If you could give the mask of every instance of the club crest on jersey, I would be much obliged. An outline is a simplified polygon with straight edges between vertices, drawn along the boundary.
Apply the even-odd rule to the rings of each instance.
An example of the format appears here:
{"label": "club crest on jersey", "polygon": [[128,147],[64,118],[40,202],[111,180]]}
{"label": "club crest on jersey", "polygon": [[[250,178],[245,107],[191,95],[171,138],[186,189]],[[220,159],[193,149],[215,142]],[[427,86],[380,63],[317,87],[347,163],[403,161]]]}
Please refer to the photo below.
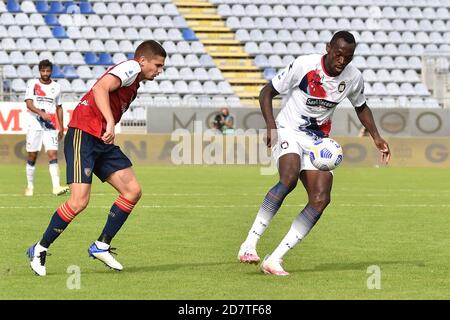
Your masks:
{"label": "club crest on jersey", "polygon": [[340,93],[344,92],[345,88],[346,88],[346,84],[345,81],[343,81],[339,83],[338,88],[338,92]]}
{"label": "club crest on jersey", "polygon": [[289,143],[286,141],[282,141],[281,144],[281,148],[283,149],[287,149],[289,147]]}

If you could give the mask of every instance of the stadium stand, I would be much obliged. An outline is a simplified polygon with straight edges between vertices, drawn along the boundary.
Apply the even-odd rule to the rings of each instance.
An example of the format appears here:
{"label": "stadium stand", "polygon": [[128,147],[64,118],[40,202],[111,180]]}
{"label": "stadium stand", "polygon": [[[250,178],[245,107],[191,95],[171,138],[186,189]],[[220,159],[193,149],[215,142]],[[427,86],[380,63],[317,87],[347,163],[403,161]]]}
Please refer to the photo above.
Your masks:
{"label": "stadium stand", "polygon": [[[366,94],[375,107],[387,102],[395,106],[423,106],[439,107],[432,84],[423,74],[423,56],[430,52],[450,52],[450,4],[448,0],[417,1],[409,0],[335,0],[173,0],[122,0],[113,2],[104,0],[82,1],[34,1],[0,0],[0,61],[4,80],[14,93],[20,93],[26,80],[37,75],[36,65],[40,59],[48,58],[56,64],[53,76],[64,81],[64,91],[76,97],[88,88],[107,67],[132,56],[135,47],[144,39],[152,38],[161,42],[169,54],[165,71],[156,82],[146,84],[139,89],[155,97],[145,99],[146,105],[188,105],[201,107],[208,105],[218,106],[255,105],[260,88],[297,55],[325,51],[325,45],[335,31],[342,29],[352,30],[358,44],[353,64],[360,68],[366,82]],[[141,100],[135,103],[140,107]]]}

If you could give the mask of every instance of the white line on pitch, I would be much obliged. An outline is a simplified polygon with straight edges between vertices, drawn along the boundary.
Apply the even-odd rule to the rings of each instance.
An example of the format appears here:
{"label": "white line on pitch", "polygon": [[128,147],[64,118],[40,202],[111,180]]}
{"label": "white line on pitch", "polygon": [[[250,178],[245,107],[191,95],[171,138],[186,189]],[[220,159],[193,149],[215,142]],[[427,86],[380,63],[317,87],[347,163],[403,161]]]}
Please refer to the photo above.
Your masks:
{"label": "white line on pitch", "polygon": [[[216,209],[225,208],[257,208],[261,205],[253,205],[138,205],[138,208],[163,209],[175,209],[180,208],[184,209],[195,208],[212,208]],[[387,207],[408,208],[412,208],[416,207],[421,208],[450,208],[450,204],[441,204],[443,205],[435,204],[399,204],[395,205],[389,204],[335,204],[332,206],[349,207]],[[0,206],[0,209],[56,209],[56,206]],[[286,204],[281,207],[296,207],[301,208],[306,204],[290,205]],[[110,206],[88,206],[88,208],[110,208]]]}

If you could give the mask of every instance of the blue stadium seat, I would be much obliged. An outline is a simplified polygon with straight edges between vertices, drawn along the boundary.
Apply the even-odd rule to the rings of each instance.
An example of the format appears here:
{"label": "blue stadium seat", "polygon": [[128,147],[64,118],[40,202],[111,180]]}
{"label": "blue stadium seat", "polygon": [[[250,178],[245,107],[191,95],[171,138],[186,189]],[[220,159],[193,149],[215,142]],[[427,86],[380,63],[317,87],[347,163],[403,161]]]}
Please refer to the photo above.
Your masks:
{"label": "blue stadium seat", "polygon": [[58,14],[66,12],[64,6],[60,3],[62,2],[56,1],[51,1],[50,3],[50,7],[48,12],[51,13]]}
{"label": "blue stadium seat", "polygon": [[63,72],[61,70],[58,65],[53,65],[52,72],[52,73],[51,77],[54,78],[64,78],[65,76]]}
{"label": "blue stadium seat", "polygon": [[133,59],[134,57],[134,52],[130,52],[132,53],[127,53],[127,58],[129,59]]}
{"label": "blue stadium seat", "polygon": [[62,71],[66,79],[74,79],[79,78],[79,77],[75,69],[72,65],[67,65],[65,66],[64,66]]}
{"label": "blue stadium seat", "polygon": [[98,64],[103,65],[112,65],[113,63],[111,55],[108,53],[102,53],[99,55]]}
{"label": "blue stadium seat", "polygon": [[52,31],[54,37],[57,38],[63,39],[68,37],[63,27],[59,26],[55,26]]}
{"label": "blue stadium seat", "polygon": [[69,9],[70,7],[75,6],[76,6],[75,2],[73,1],[66,1],[62,4],[64,8],[64,13],[74,13],[75,9],[74,11],[75,8]]}
{"label": "blue stadium seat", "polygon": [[182,31],[183,39],[187,41],[197,41],[198,39],[195,34],[195,33],[192,29],[188,28],[183,28]]}
{"label": "blue stadium seat", "polygon": [[264,71],[264,78],[267,80],[271,80],[276,74],[276,70],[273,68],[265,68]]}
{"label": "blue stadium seat", "polygon": [[47,13],[49,11],[50,7],[48,5],[46,1],[36,1],[36,10],[40,13]]}
{"label": "blue stadium seat", "polygon": [[46,14],[44,18],[45,23],[50,26],[60,26],[58,19],[55,14]]}
{"label": "blue stadium seat", "polygon": [[8,0],[7,3],[7,10],[12,13],[22,12],[20,6],[16,0]]}
{"label": "blue stadium seat", "polygon": [[86,1],[87,2],[80,2],[80,13],[85,14],[93,14],[95,13],[93,9],[92,8],[90,3]]}
{"label": "blue stadium seat", "polygon": [[92,52],[86,52],[84,57],[85,59],[86,64],[93,65],[98,64],[98,58],[96,54]]}

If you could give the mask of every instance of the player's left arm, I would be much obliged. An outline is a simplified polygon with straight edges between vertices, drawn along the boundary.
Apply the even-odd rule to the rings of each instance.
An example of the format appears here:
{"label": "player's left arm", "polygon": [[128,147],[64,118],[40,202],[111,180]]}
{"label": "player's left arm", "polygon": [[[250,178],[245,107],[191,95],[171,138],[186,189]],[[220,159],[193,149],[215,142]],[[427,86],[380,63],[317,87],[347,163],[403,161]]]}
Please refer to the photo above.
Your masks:
{"label": "player's left arm", "polygon": [[370,109],[365,102],[362,106],[355,108],[358,117],[362,124],[367,130],[372,137],[374,142],[381,154],[381,161],[386,164],[389,162],[391,155],[388,143],[381,137],[379,133],[374,120],[373,115]]}
{"label": "player's left arm", "polygon": [[58,140],[61,140],[64,134],[63,114],[62,104],[61,106],[61,104],[56,106],[56,112],[59,129],[58,136]]}

